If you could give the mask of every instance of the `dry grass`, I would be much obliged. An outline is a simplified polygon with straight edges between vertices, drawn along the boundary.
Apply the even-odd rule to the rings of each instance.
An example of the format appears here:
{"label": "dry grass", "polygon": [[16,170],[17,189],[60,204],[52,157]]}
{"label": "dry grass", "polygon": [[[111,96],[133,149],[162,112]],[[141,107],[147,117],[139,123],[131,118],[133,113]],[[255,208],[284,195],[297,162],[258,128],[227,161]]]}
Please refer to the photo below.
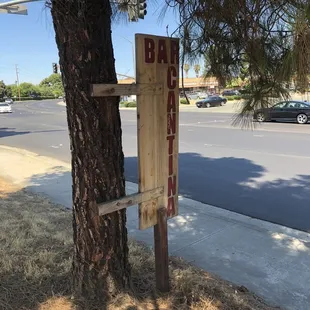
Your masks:
{"label": "dry grass", "polygon": [[[0,213],[1,219],[0,242],[0,309],[7,310],[15,309],[58,310],[73,310],[79,308],[70,296],[71,260],[72,245],[71,218],[71,213],[52,203],[43,197],[19,189],[0,179]],[[273,309],[253,295],[227,282],[196,268],[177,258],[171,258],[170,264],[171,276],[171,293],[167,295],[161,295],[155,292],[154,285],[154,257],[152,251],[138,242],[130,241],[130,259],[132,267],[133,292],[121,294],[107,305],[101,308],[106,310],[170,310],[174,309],[211,310],[224,310]],[[85,310],[93,307],[84,307]]]}

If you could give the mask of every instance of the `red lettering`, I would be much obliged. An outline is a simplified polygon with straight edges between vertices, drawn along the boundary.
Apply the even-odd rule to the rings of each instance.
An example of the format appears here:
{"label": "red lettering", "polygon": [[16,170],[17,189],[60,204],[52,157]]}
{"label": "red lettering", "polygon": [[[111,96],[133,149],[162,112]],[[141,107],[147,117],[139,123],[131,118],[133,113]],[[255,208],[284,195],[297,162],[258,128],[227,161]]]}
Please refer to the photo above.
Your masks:
{"label": "red lettering", "polygon": [[169,197],[168,199],[167,212],[167,216],[169,217],[175,214],[175,204],[174,197]]}
{"label": "red lettering", "polygon": [[169,176],[168,181],[168,197],[173,196],[176,194],[176,176]]}
{"label": "red lettering", "polygon": [[173,174],[173,155],[169,155],[168,159],[169,163],[168,165],[169,169],[169,176]]}
{"label": "red lettering", "polygon": [[178,81],[176,81],[177,75],[177,71],[175,67],[174,66],[170,66],[168,69],[167,74],[167,84],[169,89],[173,89],[176,88],[177,84],[176,82]]}
{"label": "red lettering", "polygon": [[177,133],[176,132],[176,113],[170,113],[169,115],[168,113],[167,128],[167,133],[168,135],[173,134]]}
{"label": "red lettering", "polygon": [[166,44],[165,40],[159,40],[158,43],[158,63],[162,63],[162,62],[166,64],[168,63],[167,51]]}
{"label": "red lettering", "polygon": [[145,63],[154,63],[155,61],[155,44],[154,40],[147,38],[144,39],[145,58]]}
{"label": "red lettering", "polygon": [[171,40],[170,43],[170,50],[171,64],[179,64],[179,42],[176,40]]}
{"label": "red lettering", "polygon": [[174,91],[170,91],[169,90],[168,95],[167,111],[168,113],[171,112],[176,112],[176,100]]}
{"label": "red lettering", "polygon": [[173,136],[168,136],[167,139],[169,143],[168,150],[168,155],[169,155],[173,154],[173,143],[175,138],[174,134]]}

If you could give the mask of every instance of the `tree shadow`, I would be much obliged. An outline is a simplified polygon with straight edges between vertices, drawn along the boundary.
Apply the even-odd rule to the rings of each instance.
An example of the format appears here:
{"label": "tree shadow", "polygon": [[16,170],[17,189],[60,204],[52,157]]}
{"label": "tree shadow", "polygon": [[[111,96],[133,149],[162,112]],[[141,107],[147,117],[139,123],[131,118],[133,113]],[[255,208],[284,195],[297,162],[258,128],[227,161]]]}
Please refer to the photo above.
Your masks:
{"label": "tree shadow", "polygon": [[[256,212],[259,219],[262,210],[266,210],[269,217],[274,216],[275,222],[285,221],[289,224],[295,223],[298,227],[302,226],[305,231],[310,231],[308,202],[310,193],[310,175],[301,175],[289,180],[283,179],[266,182],[260,179],[266,172],[265,168],[243,158],[206,158],[194,153],[180,154],[180,196],[179,216],[169,220],[169,249],[171,254],[183,257],[197,266],[219,275],[225,279],[247,287],[272,303],[285,305],[294,309],[310,309],[310,303],[307,299],[306,283],[310,281],[310,270],[307,266],[310,254],[309,250],[310,240],[309,236],[302,232],[294,231],[289,228],[274,225],[271,233],[269,224],[248,217],[246,221],[240,219],[240,215],[231,212],[229,216],[219,208],[215,208],[192,200],[201,190],[211,199],[227,203],[224,208],[247,214]],[[60,197],[65,198],[68,208],[71,204],[71,173],[60,171],[57,166],[55,172],[31,177],[29,189],[47,194],[54,200]],[[153,309],[160,309],[158,302],[159,295],[155,292],[153,277],[153,285],[145,285],[144,276],[140,271],[154,270],[153,258],[149,259],[135,256],[132,260],[137,295],[142,301],[153,303]],[[153,246],[153,230],[138,231],[137,206],[127,210],[127,227],[130,236]],[[137,158],[126,158],[126,181],[137,181]],[[128,183],[127,194],[137,191],[137,186]],[[232,301],[230,309],[244,309],[237,301]],[[179,306],[179,299],[173,301],[175,307]],[[135,305],[130,304],[127,309],[134,309]],[[205,196],[200,193],[199,200],[203,200]],[[297,301],[295,294],[301,297]],[[224,309],[220,305],[217,309]],[[177,279],[172,277],[172,282]]]}
{"label": "tree shadow", "polygon": [[32,133],[29,131],[15,131],[15,128],[10,128],[4,127],[6,128],[0,128],[0,138],[13,136],[18,135],[22,135]]}
{"label": "tree shadow", "polygon": [[[251,161],[243,158],[226,157],[220,158],[208,158],[196,153],[181,153],[179,156],[179,192],[182,196],[238,213],[297,229],[310,232],[310,223],[307,218],[310,218],[310,208],[309,204],[310,196],[310,175],[299,175],[292,179],[278,179],[271,182],[264,182],[264,176],[269,172],[262,166],[258,165]],[[125,159],[125,168],[126,180],[132,182],[137,183],[138,179],[137,157],[129,157]]]}
{"label": "tree shadow", "polygon": [[63,132],[67,130],[51,130],[33,131],[16,131],[15,128],[10,128],[6,127],[4,128],[0,128],[0,138],[4,138],[13,136],[22,135],[30,134],[41,133],[58,132]]}

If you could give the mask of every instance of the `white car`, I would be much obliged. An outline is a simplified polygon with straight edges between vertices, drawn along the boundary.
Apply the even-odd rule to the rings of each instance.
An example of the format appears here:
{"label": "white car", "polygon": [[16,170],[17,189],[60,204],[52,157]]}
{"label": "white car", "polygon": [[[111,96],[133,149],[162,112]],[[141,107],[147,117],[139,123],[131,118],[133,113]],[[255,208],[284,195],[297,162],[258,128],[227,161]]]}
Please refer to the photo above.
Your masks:
{"label": "white car", "polygon": [[0,103],[0,113],[12,113],[12,109],[10,105],[7,103]]}

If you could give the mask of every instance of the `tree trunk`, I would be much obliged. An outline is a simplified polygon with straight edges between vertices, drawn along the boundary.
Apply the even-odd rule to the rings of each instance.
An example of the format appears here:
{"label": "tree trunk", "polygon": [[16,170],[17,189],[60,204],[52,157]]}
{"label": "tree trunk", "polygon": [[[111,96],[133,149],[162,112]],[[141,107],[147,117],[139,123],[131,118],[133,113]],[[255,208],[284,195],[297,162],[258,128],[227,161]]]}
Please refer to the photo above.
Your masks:
{"label": "tree trunk", "polygon": [[125,195],[124,164],[121,135],[121,124],[119,110],[119,97],[91,98],[90,93],[90,83],[117,83],[111,35],[111,9],[109,0],[51,0],[51,9],[59,54],[62,74],[66,97],[67,115],[70,138],[72,158],[73,202],[73,226],[75,250],[73,260],[73,288],[75,295],[100,302],[129,287],[130,273],[128,258],[128,252],[126,222],[126,211],[122,211],[113,213],[103,217],[98,216],[96,203],[107,201]]}

